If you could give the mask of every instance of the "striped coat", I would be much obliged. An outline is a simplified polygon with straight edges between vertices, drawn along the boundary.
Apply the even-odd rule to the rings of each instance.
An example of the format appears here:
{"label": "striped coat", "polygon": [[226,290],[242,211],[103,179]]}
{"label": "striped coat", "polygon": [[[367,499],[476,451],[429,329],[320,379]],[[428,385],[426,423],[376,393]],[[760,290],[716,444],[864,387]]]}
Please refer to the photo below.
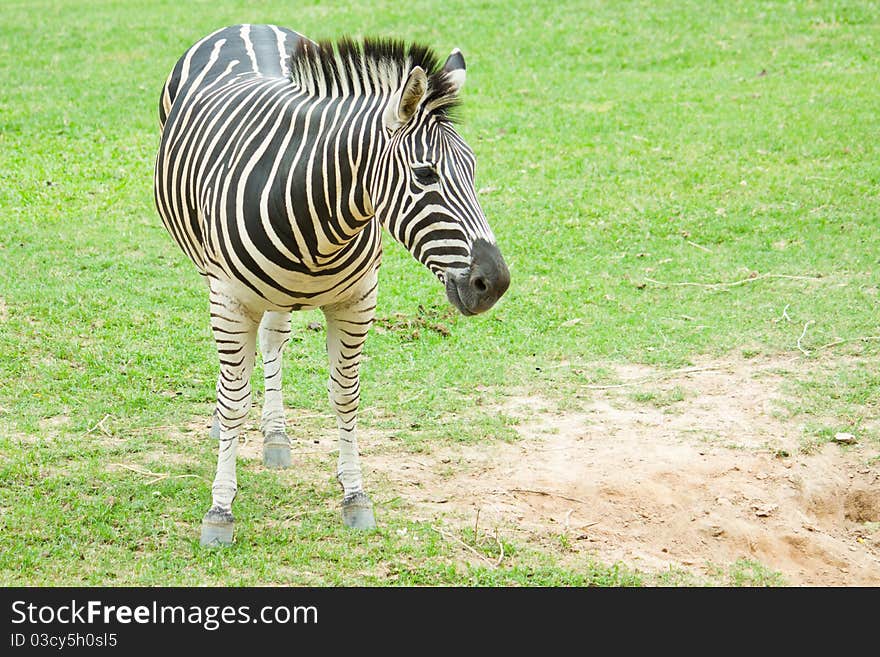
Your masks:
{"label": "striped coat", "polygon": [[343,517],[352,526],[373,524],[368,498],[363,491],[355,437],[361,350],[374,315],[383,226],[445,285],[448,299],[465,315],[487,311],[508,288],[509,273],[474,192],[474,154],[455,130],[451,119],[465,75],[464,58],[455,50],[442,66],[429,48],[393,41],[371,40],[316,43],[292,31],[272,25],[239,25],[218,30],[190,47],[173,68],[161,92],[159,113],[162,132],[155,170],[155,201],[167,230],[209,283],[212,325],[220,359],[215,433],[221,441],[212,506],[203,524],[203,543],[231,541],[237,436],[250,405],[250,381],[257,339],[263,356],[267,391],[263,409],[264,459],[267,465],[288,465],[290,458],[281,399],[281,354],[290,332],[289,311],[321,307],[327,320],[330,400],[337,414],[341,443],[337,473],[344,490]]}

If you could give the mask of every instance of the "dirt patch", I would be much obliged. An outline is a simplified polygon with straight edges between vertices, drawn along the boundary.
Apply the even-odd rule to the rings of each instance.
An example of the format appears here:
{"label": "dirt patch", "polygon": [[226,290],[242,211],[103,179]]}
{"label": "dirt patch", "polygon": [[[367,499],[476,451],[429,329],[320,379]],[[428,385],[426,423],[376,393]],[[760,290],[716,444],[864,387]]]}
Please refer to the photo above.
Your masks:
{"label": "dirt patch", "polygon": [[857,489],[848,493],[844,501],[845,517],[849,520],[860,523],[875,522],[880,522],[880,491],[875,490]]}
{"label": "dirt patch", "polygon": [[880,470],[877,445],[871,441],[846,448],[830,443],[806,455],[799,449],[804,427],[778,417],[776,401],[782,397],[778,362],[747,360],[701,364],[669,376],[645,367],[617,367],[621,380],[638,383],[585,391],[582,397],[566,401],[564,412],[542,397],[511,398],[498,410],[521,420],[517,428],[521,441],[488,445],[444,445],[429,453],[408,454],[376,434],[363,436],[365,476],[370,485],[404,498],[414,516],[427,521],[441,515],[448,521],[472,527],[479,509],[481,527],[513,532],[521,539],[559,550],[564,560],[585,562],[589,556],[608,563],[619,561],[649,573],[678,568],[709,579],[739,559],[753,560],[782,573],[787,583],[809,585],[880,585]]}
{"label": "dirt patch", "polygon": [[45,436],[56,437],[70,424],[70,417],[66,415],[59,415],[41,419],[38,424],[42,435]]}
{"label": "dirt patch", "polygon": [[[472,529],[479,513],[479,529],[491,535],[494,531],[555,554],[564,564],[585,569],[590,559],[622,563],[646,573],[684,572],[696,582],[723,583],[732,564],[744,559],[781,573],[787,585],[880,585],[880,443],[868,437],[851,446],[827,443],[804,450],[805,425],[782,413],[783,384],[792,377],[817,375],[822,364],[755,359],[704,362],[671,373],[642,366],[605,366],[623,383],[591,387],[561,403],[536,395],[509,397],[503,404],[480,406],[480,413],[501,413],[515,420],[519,441],[473,444],[443,441],[412,454],[390,432],[362,431],[360,443],[365,479],[382,521],[383,501],[394,499],[411,519]],[[296,465],[286,476],[326,482],[336,465],[335,421],[330,413],[302,414],[292,410],[287,417]],[[262,445],[256,405],[238,450],[243,463],[260,464]],[[206,433],[208,420],[200,418],[186,429]],[[862,427],[876,427],[877,418],[867,418]]]}

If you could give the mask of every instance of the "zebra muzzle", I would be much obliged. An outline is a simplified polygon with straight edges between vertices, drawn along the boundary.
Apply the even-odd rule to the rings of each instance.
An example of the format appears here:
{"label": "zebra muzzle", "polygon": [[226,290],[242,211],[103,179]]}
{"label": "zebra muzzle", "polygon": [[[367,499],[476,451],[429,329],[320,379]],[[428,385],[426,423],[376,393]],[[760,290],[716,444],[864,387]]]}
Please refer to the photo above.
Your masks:
{"label": "zebra muzzle", "polygon": [[485,240],[477,239],[471,248],[471,264],[467,269],[446,272],[446,290],[449,301],[464,315],[475,315],[490,309],[506,291],[511,283],[509,270],[497,246]]}

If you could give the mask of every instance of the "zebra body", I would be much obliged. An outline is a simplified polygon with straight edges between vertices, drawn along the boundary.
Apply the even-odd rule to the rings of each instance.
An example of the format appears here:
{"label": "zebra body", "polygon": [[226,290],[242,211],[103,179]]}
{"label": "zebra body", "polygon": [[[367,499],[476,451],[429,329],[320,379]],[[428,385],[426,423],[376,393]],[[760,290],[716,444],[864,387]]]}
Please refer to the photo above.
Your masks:
{"label": "zebra body", "polygon": [[453,129],[448,113],[464,81],[464,58],[455,50],[442,68],[428,48],[388,41],[316,43],[290,30],[270,25],[239,25],[218,30],[192,46],[174,66],[161,92],[159,114],[162,131],[154,179],[155,202],[166,228],[206,280],[210,289],[211,321],[220,359],[216,421],[220,444],[212,506],[203,523],[203,543],[231,541],[231,505],[237,489],[235,470],[237,437],[251,404],[250,380],[258,341],[264,364],[266,395],[263,408],[264,462],[271,466],[289,466],[290,452],[281,397],[281,355],[290,333],[290,311],[321,307],[327,322],[327,345],[330,368],[328,388],[341,436],[337,474],[344,491],[343,516],[348,526],[373,527],[372,509],[362,486],[356,439],[360,355],[375,312],[383,226],[444,283],[449,300],[465,315],[486,311],[506,291],[510,277],[473,190],[473,154]]}
{"label": "zebra body", "polygon": [[310,95],[290,83],[286,61],[292,48],[304,38],[275,26],[238,26],[218,31],[192,48],[175,67],[162,95],[163,139],[156,181],[157,203],[171,233],[202,274],[221,283],[227,296],[245,301],[247,306],[286,311],[320,307],[336,301],[368,273],[381,255],[380,229],[367,209],[348,202],[337,208],[334,198],[328,202],[324,189],[313,189],[314,149],[328,146],[327,110],[338,120],[329,103],[341,110],[345,99],[327,99],[316,104]]}

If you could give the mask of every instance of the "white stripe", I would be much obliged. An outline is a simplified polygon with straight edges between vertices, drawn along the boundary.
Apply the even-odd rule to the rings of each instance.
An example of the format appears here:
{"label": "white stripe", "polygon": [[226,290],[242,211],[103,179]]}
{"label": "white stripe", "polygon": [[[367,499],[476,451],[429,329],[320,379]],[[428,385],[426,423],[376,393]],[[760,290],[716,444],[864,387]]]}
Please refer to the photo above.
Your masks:
{"label": "white stripe", "polygon": [[288,57],[286,49],[286,34],[281,31],[277,26],[271,25],[270,27],[274,32],[276,36],[276,40],[279,54],[280,66],[281,72],[283,76],[288,77],[290,73],[288,65]]}
{"label": "white stripe", "polygon": [[253,44],[250,38],[250,25],[243,25],[241,31],[240,35],[245,45],[246,51],[251,61],[253,71],[259,73],[259,69],[255,51],[254,52]]}

